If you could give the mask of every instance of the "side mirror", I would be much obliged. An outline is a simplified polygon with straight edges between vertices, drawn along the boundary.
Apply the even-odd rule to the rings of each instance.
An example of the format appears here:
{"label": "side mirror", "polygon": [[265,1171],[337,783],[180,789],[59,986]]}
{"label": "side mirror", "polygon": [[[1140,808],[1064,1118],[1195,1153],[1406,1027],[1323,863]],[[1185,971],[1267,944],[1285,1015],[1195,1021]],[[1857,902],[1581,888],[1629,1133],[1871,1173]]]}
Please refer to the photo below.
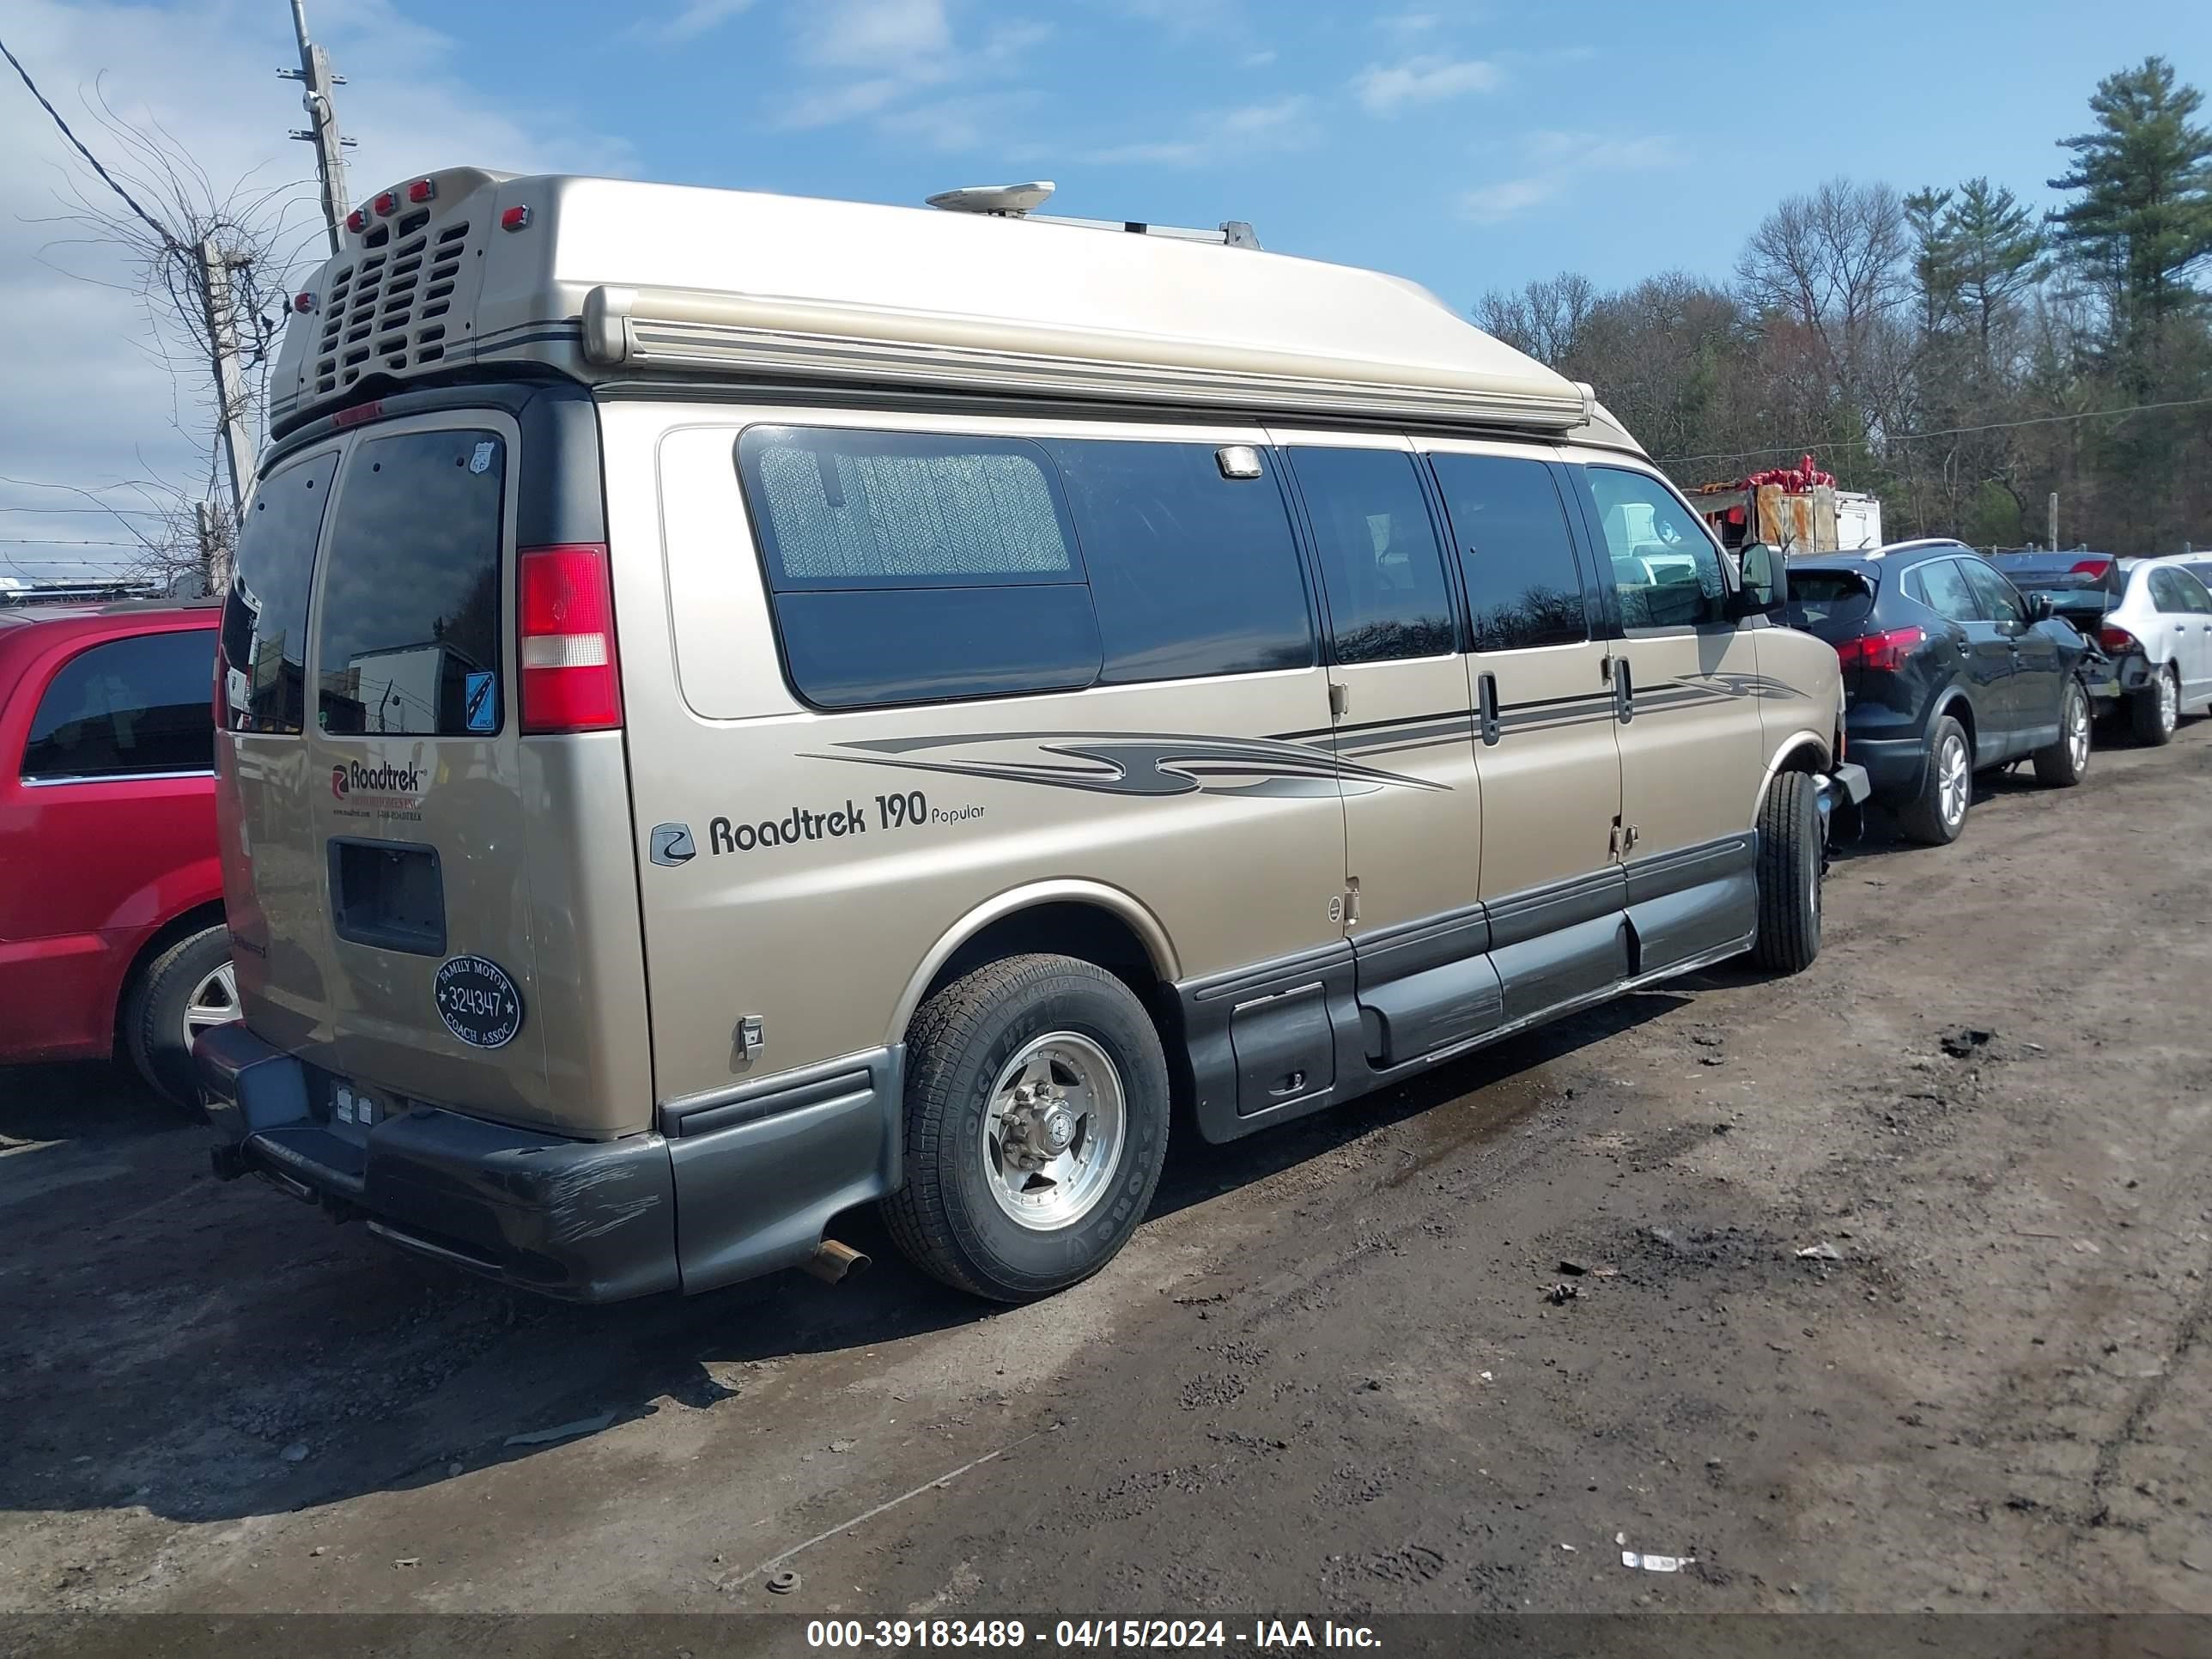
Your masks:
{"label": "side mirror", "polygon": [[1779,616],[1786,607],[1788,586],[1785,557],[1780,550],[1765,543],[1751,543],[1742,547],[1740,553],[1741,586],[1735,609],[1739,616],[1762,615],[1771,617]]}
{"label": "side mirror", "polygon": [[2051,619],[2056,613],[2055,602],[2048,593],[2037,592],[2026,596],[2030,622],[2039,623]]}

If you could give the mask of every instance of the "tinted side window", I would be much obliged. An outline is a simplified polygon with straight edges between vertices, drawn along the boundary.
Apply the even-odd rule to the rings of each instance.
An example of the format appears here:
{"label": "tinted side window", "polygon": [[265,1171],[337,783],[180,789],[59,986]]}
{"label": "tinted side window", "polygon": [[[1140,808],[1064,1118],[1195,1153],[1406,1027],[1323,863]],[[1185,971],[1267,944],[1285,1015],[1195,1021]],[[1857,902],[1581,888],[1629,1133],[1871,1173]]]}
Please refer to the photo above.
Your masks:
{"label": "tinted side window", "polygon": [[1926,603],[1945,618],[1961,623],[1987,619],[1957,559],[1930,560],[1917,568],[1913,573]]}
{"label": "tinted side window", "polygon": [[1085,440],[1046,441],[1065,487],[1089,578],[1103,655],[1103,681],[1123,683],[1310,666],[1314,659],[1310,614],[1288,514],[1277,480],[1225,478],[1212,445]]}
{"label": "tinted side window", "polygon": [[798,692],[816,706],[836,708],[1079,688],[1095,682],[1102,667],[1098,629],[1073,533],[1048,456],[1035,443],[992,438],[763,426],[746,431],[737,447],[740,472],[762,549],[787,666]]}
{"label": "tinted side window", "polygon": [[2148,576],[2148,589],[2154,605],[2161,613],[2181,614],[2188,610],[2186,600],[2173,571],[2169,567],[2152,569]]}
{"label": "tinted side window", "polygon": [[222,637],[227,671],[223,700],[228,729],[247,732],[297,733],[304,721],[307,610],[316,549],[337,459],[333,453],[283,467],[259,484],[247,509],[236,550],[234,577],[222,612]]}
{"label": "tinted side window", "polygon": [[1626,629],[1694,625],[1722,620],[1725,613],[1726,582],[1717,553],[1698,518],[1656,478],[1625,469],[1593,466],[1578,469],[1595,508]]}
{"label": "tinted side window", "polygon": [[25,779],[106,777],[210,770],[213,764],[213,724],[209,690],[216,643],[208,629],[196,629],[112,641],[91,647],[66,662],[50,682],[33,717],[21,773]]}
{"label": "tinted side window", "polygon": [[2212,592],[2209,592],[2200,580],[2186,568],[2179,568],[2172,572],[2186,610],[2194,615],[2212,612]]}
{"label": "tinted side window", "polygon": [[505,443],[495,432],[474,429],[440,429],[363,440],[349,458],[331,531],[318,611],[319,720],[331,732],[480,737],[499,730]]}
{"label": "tinted side window", "polygon": [[1582,580],[1564,507],[1547,469],[1540,462],[1490,456],[1436,454],[1430,458],[1443,493],[1468,592],[1474,651],[1498,651],[1583,641],[1589,635]]}
{"label": "tinted side window", "polygon": [[2199,563],[2183,567],[2198,584],[2200,587],[2207,590],[2207,608],[2212,608],[2212,563]]}
{"label": "tinted side window", "polygon": [[2026,626],[2027,609],[2017,592],[2007,579],[1978,558],[1962,558],[1954,562],[1963,570],[1976,595],[1984,619],[2007,624]]}
{"label": "tinted side window", "polygon": [[1292,451],[1293,465],[1312,524],[1337,660],[1349,664],[1449,653],[1456,647],[1450,605],[1438,547],[1413,455],[1402,452],[1304,447]]}

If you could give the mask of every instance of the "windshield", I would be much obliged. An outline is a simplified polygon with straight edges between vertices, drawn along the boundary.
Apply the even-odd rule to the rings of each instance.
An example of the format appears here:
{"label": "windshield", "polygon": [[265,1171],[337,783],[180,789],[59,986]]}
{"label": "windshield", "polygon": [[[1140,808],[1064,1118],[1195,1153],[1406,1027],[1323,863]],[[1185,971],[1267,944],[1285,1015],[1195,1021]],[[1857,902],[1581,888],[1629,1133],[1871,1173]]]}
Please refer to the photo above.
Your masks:
{"label": "windshield", "polygon": [[1999,553],[1992,555],[1992,562],[2024,591],[2055,593],[2118,591],[2118,562],[2107,556],[2080,553]]}
{"label": "windshield", "polygon": [[1789,575],[1786,620],[1794,627],[1805,628],[1853,623],[1863,620],[1873,609],[1875,591],[1868,579],[1851,572],[1792,569]]}

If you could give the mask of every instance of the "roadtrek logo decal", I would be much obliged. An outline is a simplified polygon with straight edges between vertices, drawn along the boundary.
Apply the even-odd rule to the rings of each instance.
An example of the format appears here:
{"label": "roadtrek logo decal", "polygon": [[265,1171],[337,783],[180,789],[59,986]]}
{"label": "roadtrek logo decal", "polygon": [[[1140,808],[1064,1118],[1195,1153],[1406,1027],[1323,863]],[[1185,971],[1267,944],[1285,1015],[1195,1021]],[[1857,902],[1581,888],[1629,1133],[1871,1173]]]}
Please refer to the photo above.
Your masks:
{"label": "roadtrek logo decal", "polygon": [[343,801],[354,792],[419,795],[422,791],[421,768],[416,765],[368,767],[356,761],[349,761],[332,767],[331,784],[333,798]]}

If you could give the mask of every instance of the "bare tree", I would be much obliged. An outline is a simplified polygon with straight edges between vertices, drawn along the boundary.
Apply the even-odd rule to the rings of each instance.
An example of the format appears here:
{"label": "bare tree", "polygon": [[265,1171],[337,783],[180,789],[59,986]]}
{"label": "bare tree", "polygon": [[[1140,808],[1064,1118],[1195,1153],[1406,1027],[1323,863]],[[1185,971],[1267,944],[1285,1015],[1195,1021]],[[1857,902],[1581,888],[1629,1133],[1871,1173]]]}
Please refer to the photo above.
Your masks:
{"label": "bare tree", "polygon": [[1571,356],[1600,295],[1591,283],[1578,273],[1565,270],[1551,278],[1532,279],[1518,291],[1491,290],[1476,303],[1473,313],[1478,325],[1492,335],[1548,365],[1558,366]]}
{"label": "bare tree", "polygon": [[[140,506],[115,514],[142,549],[133,572],[174,586],[186,573],[228,572],[246,477],[226,488],[220,434],[233,422],[251,435],[263,431],[269,377],[287,308],[285,276],[322,230],[311,180],[261,183],[252,174],[221,186],[159,123],[136,124],[118,114],[97,84],[84,102],[107,159],[96,159],[57,112],[53,118],[84,159],[71,164],[59,191],[60,211],[48,222],[64,232],[46,250],[46,263],[64,274],[129,293],[144,311],[146,330],[133,343],[167,374],[172,388],[171,423],[192,443],[199,459],[188,479],[149,476],[115,488]],[[61,253],[70,248],[96,248],[121,259],[119,281],[69,268]],[[227,397],[217,350],[224,339],[236,343],[239,369]],[[88,495],[99,506],[116,510],[106,495]]]}
{"label": "bare tree", "polygon": [[1817,340],[1838,395],[1863,405],[1871,426],[1890,412],[1887,394],[1898,380],[1895,343],[1888,338],[1894,313],[1911,296],[1907,263],[1913,251],[1902,200],[1893,188],[1884,184],[1857,185],[1840,177],[1826,182],[1812,193],[1787,198],[1755,228],[1738,264],[1738,280],[1747,300],[1758,310],[1785,318]]}

